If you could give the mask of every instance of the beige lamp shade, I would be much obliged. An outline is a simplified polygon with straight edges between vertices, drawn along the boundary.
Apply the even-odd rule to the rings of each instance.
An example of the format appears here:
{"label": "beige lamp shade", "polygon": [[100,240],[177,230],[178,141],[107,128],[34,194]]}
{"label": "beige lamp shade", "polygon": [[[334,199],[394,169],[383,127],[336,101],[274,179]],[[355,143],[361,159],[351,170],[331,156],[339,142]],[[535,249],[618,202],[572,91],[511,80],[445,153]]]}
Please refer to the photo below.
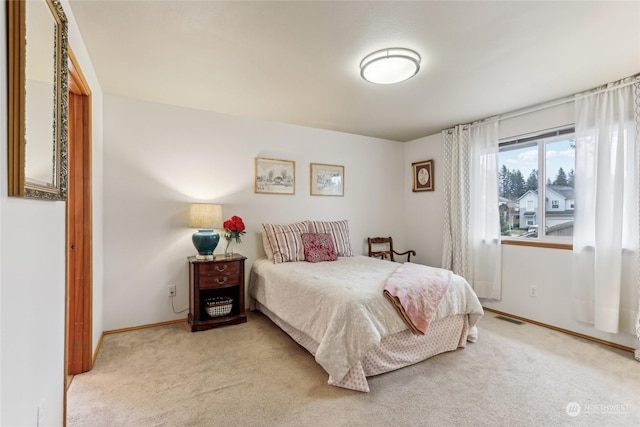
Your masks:
{"label": "beige lamp shade", "polygon": [[222,228],[223,223],[222,220],[222,209],[221,205],[211,204],[191,204],[189,216],[189,228],[206,229]]}

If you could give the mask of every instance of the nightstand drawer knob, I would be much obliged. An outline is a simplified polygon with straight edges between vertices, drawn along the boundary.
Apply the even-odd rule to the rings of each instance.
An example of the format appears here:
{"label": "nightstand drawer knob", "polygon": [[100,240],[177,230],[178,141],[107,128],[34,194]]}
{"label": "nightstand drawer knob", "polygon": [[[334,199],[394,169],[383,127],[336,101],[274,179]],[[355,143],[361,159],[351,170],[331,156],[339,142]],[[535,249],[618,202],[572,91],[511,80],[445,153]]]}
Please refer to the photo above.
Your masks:
{"label": "nightstand drawer knob", "polygon": [[221,266],[215,266],[215,269],[220,272],[223,272],[227,270],[228,266],[229,265],[225,264]]}
{"label": "nightstand drawer knob", "polygon": [[223,277],[221,278],[216,278],[214,279],[216,283],[221,284],[227,283],[228,277]]}

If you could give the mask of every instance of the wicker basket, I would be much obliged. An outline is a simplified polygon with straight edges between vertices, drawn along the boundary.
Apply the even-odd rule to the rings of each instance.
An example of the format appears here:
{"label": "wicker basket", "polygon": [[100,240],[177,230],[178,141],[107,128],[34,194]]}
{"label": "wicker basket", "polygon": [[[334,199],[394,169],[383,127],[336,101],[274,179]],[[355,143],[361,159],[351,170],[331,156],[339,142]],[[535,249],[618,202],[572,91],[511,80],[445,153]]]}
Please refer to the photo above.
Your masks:
{"label": "wicker basket", "polygon": [[232,309],[233,299],[229,297],[213,297],[205,299],[205,307],[207,314],[211,317],[217,317],[229,315]]}

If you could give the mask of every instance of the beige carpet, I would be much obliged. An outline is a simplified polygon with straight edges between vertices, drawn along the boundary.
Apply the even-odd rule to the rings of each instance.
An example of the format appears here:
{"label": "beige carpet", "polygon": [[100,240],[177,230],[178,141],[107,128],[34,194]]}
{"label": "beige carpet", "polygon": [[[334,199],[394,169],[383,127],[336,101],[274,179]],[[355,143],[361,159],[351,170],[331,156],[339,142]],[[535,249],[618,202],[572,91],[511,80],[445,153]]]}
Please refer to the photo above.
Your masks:
{"label": "beige carpet", "polygon": [[481,321],[479,341],[460,350],[440,355],[408,368],[370,378],[371,393],[355,392],[327,385],[327,376],[308,352],[298,345],[260,313],[250,313],[248,323],[195,333],[188,332],[184,325],[165,326],[105,336],[93,371],[75,376],[68,393],[68,426],[486,426],[640,426],[640,365],[631,354],[530,324],[516,325],[496,318],[495,314],[487,312]]}

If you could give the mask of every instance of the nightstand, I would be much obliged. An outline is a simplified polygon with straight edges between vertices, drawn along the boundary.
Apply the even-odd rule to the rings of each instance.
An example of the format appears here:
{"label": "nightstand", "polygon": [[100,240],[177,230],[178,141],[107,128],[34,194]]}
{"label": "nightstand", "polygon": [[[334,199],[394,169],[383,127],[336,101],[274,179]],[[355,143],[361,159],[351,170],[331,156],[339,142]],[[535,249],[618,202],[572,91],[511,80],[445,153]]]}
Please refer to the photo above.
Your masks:
{"label": "nightstand", "polygon": [[[189,266],[189,310],[188,321],[192,332],[204,330],[220,326],[242,323],[247,321],[244,303],[245,284],[244,273],[244,262],[246,257],[236,253],[232,256],[216,255],[214,260],[200,260],[193,256],[188,258]],[[207,309],[207,302],[214,301],[219,304],[227,300],[226,304],[217,306],[215,310],[211,308]]]}

